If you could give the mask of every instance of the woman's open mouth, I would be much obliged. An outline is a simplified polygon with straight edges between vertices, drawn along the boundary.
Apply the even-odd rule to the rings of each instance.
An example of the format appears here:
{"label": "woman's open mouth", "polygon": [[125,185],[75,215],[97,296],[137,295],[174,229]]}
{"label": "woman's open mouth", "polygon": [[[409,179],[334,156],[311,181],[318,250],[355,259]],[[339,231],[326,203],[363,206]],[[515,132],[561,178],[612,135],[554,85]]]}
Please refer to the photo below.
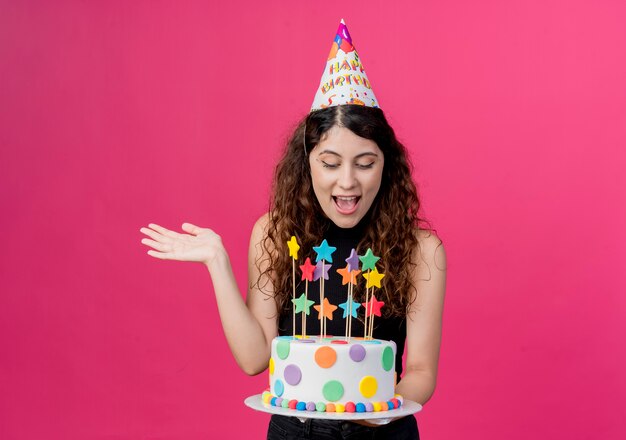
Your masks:
{"label": "woman's open mouth", "polygon": [[357,209],[359,200],[362,197],[358,196],[332,196],[336,208],[339,213],[345,215],[349,215],[354,213]]}

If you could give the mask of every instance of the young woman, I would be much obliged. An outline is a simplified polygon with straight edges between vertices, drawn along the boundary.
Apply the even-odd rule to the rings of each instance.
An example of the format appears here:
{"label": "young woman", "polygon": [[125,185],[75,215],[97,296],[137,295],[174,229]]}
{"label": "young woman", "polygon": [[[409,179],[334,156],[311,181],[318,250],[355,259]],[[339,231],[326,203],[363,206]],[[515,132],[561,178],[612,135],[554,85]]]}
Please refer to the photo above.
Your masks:
{"label": "young woman", "polygon": [[[405,148],[397,139],[381,109],[358,105],[340,105],[312,112],[297,126],[275,171],[270,211],[256,222],[251,235],[248,264],[250,284],[245,303],[237,287],[227,253],[218,235],[211,230],[186,223],[182,225],[184,235],[153,224],[140,230],[148,236],[141,241],[153,249],[147,252],[155,258],[199,262],[207,266],[213,283],[221,320],[231,351],[242,370],[251,375],[262,373],[268,365],[271,341],[277,335],[292,335],[292,264],[286,243],[293,234],[297,237],[303,255],[312,255],[312,248],[325,239],[338,249],[333,257],[342,263],[353,247],[362,255],[368,247],[381,257],[377,267],[387,275],[377,294],[385,304],[383,317],[375,319],[374,338],[396,341],[398,349],[396,367],[398,382],[396,392],[405,398],[423,404],[429,400],[435,389],[440,344],[445,285],[446,259],[442,243],[418,216],[419,202]],[[267,438],[347,438],[419,438],[415,418],[411,416],[401,418],[377,427],[368,423],[344,423],[310,419],[303,423],[293,417],[272,416]],[[326,285],[327,296],[333,305],[345,300],[345,289],[332,275]],[[345,331],[344,320],[327,321],[327,334],[342,335]],[[319,334],[319,322],[313,313],[307,317],[307,334]],[[353,322],[352,335],[363,334],[363,322]],[[365,291],[356,289],[354,299],[364,301]],[[406,364],[403,369],[402,356],[406,346]],[[301,331],[297,323],[295,333]]]}

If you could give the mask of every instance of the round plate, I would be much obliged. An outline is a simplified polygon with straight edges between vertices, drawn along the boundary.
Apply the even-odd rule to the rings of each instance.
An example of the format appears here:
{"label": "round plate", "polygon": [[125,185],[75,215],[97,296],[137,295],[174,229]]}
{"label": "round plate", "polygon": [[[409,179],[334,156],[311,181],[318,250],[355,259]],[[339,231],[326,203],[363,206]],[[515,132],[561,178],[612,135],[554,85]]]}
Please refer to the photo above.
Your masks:
{"label": "round plate", "polygon": [[422,405],[412,401],[405,399],[400,408],[389,411],[354,413],[321,412],[313,411],[300,411],[287,408],[276,407],[263,403],[261,394],[257,394],[249,397],[244,400],[245,405],[255,410],[273,414],[295,417],[302,419],[309,418],[331,420],[366,420],[371,421],[376,424],[385,424],[396,418],[416,413],[422,410]]}

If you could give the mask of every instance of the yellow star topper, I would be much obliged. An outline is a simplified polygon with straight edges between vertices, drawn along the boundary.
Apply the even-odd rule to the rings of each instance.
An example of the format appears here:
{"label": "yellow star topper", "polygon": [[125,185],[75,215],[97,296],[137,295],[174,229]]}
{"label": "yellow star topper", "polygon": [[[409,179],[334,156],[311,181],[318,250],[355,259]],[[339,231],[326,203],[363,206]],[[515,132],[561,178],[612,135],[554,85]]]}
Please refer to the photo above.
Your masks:
{"label": "yellow star topper", "polygon": [[363,273],[363,277],[367,280],[367,283],[366,288],[375,287],[381,288],[381,282],[380,284],[381,279],[386,275],[382,273],[379,273],[377,269],[375,267],[371,272],[367,273]]}
{"label": "yellow star topper", "polygon": [[300,248],[299,244],[298,244],[295,236],[292,236],[290,240],[291,241],[286,242],[289,248],[289,255],[295,260],[297,260],[298,256],[298,252]]}

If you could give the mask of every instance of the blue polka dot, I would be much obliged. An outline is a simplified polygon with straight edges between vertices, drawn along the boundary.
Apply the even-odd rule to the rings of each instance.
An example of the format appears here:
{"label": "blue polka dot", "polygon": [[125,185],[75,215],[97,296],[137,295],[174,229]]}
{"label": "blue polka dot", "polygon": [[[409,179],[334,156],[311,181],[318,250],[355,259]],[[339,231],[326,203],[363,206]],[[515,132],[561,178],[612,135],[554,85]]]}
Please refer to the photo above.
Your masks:
{"label": "blue polka dot", "polygon": [[300,411],[302,411],[306,410],[306,403],[304,402],[298,402],[296,406],[296,409]]}
{"label": "blue polka dot", "polygon": [[284,392],[284,386],[283,382],[279,379],[278,378],[275,382],[274,387],[275,394],[280,397]]}
{"label": "blue polka dot", "polygon": [[357,403],[356,406],[356,412],[361,413],[366,411],[366,408],[364,404],[362,403]]}

